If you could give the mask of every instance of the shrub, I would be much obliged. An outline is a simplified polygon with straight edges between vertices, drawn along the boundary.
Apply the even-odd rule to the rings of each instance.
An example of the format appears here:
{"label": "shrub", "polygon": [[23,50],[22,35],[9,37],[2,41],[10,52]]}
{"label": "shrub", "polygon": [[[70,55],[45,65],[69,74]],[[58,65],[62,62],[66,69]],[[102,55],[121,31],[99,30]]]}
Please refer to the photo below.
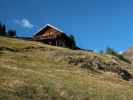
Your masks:
{"label": "shrub", "polygon": [[109,54],[117,57],[121,60],[128,63],[132,63],[130,61],[121,54],[117,53],[116,51],[111,48],[108,47],[105,51],[105,54]]}

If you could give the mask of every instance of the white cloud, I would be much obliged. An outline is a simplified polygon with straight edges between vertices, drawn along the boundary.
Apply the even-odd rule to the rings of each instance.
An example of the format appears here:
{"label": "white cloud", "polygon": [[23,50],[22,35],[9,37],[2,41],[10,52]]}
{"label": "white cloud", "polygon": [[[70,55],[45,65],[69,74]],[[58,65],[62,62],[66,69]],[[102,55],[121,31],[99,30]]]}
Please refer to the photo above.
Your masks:
{"label": "white cloud", "polygon": [[35,26],[32,24],[31,23],[28,19],[23,18],[25,19],[19,20],[15,20],[14,22],[22,27],[27,28],[33,28]]}
{"label": "white cloud", "polygon": [[123,51],[119,51],[118,53],[121,54],[123,54]]}

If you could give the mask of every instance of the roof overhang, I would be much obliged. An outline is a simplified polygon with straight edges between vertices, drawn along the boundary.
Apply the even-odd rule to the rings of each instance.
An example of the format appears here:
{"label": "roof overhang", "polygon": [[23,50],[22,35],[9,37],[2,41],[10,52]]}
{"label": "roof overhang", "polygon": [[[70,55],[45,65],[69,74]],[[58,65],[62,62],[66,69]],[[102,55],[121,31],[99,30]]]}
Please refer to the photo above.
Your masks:
{"label": "roof overhang", "polygon": [[40,32],[48,27],[52,28],[62,33],[63,33],[63,31],[56,27],[50,24],[46,24],[46,25],[37,31],[38,32],[33,33],[33,37],[34,36]]}

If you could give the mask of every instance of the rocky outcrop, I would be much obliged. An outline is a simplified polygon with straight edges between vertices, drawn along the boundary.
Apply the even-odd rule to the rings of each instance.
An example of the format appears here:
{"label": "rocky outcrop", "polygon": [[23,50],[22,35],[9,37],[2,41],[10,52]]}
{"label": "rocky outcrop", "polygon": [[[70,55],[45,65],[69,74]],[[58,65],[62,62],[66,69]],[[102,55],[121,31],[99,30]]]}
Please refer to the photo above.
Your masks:
{"label": "rocky outcrop", "polygon": [[74,58],[70,58],[69,56],[69,63],[72,64],[80,66],[82,68],[88,69],[96,72],[101,71],[107,72],[106,71],[112,72],[117,74],[123,78],[124,80],[128,80],[132,79],[132,76],[126,69],[122,68],[122,66],[118,64],[119,63],[113,61],[113,58],[112,61],[105,63],[107,62],[103,62],[96,58],[82,57]]}
{"label": "rocky outcrop", "polygon": [[105,58],[100,55],[93,53],[95,54],[91,53],[90,55],[85,55],[81,53],[78,53],[78,54],[71,52],[73,53],[67,53],[67,54],[64,52],[57,52],[53,51],[55,52],[50,52],[53,54],[50,54],[52,58],[52,59],[56,60],[58,57],[58,61],[60,57],[60,60],[68,61],[67,62],[72,65],[78,66],[83,69],[89,70],[97,72],[111,72],[116,74],[122,78],[122,79],[127,80],[127,81],[132,80],[133,77],[132,76],[128,71],[126,68],[127,66],[121,63],[123,61],[121,61],[116,57],[112,56],[111,58],[105,57]]}

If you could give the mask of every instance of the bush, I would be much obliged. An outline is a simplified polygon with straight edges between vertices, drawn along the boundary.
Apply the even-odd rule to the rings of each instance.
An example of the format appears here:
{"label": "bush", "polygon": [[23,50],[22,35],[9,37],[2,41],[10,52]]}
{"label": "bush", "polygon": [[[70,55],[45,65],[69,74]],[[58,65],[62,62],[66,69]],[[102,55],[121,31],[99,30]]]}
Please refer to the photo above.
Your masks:
{"label": "bush", "polygon": [[131,62],[126,58],[122,55],[120,54],[117,55],[117,56],[119,59],[131,64]]}
{"label": "bush", "polygon": [[117,53],[116,51],[111,48],[108,47],[105,51],[105,54],[109,54],[117,57],[121,60],[128,63],[132,63],[130,61],[121,54]]}
{"label": "bush", "polygon": [[105,54],[116,55],[117,55],[117,52],[113,50],[113,49],[108,47],[105,51]]}

